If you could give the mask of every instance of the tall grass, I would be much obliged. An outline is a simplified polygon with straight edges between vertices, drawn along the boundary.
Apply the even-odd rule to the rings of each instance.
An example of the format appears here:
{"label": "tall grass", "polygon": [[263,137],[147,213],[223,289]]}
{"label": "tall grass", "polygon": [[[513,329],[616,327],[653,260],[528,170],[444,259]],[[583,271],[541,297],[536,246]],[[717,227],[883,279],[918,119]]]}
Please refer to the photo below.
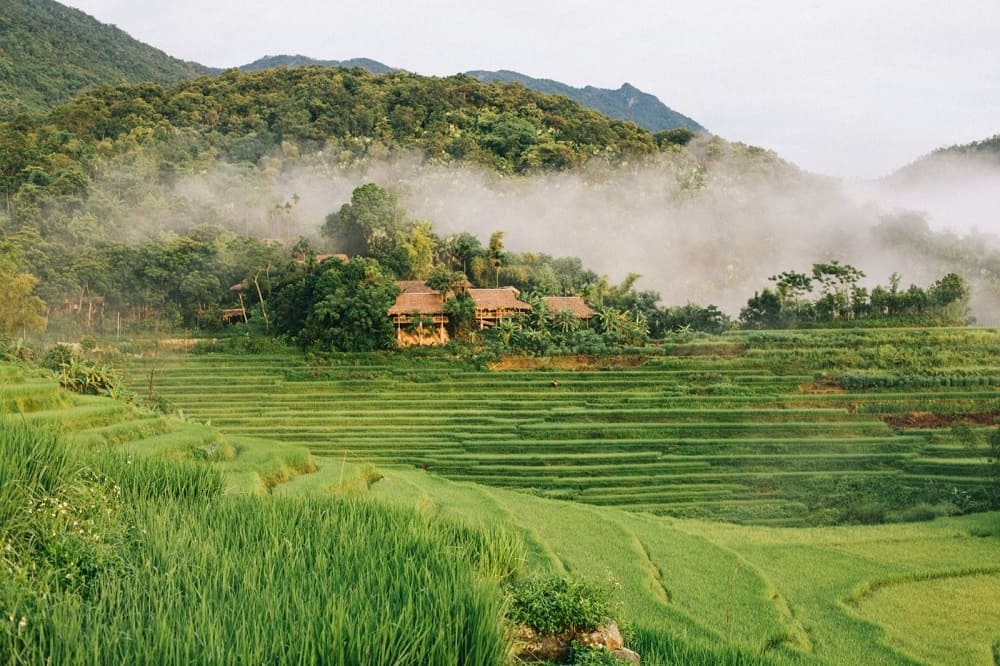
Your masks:
{"label": "tall grass", "polygon": [[440,542],[439,530],[411,510],[391,509],[358,500],[300,500],[244,497],[197,505],[146,502],[135,507],[134,518],[144,532],[129,554],[134,568],[128,575],[105,579],[93,604],[85,605],[74,598],[61,597],[40,618],[30,618],[14,653],[21,661],[61,664],[143,663],[500,664],[508,645],[500,623],[505,603],[496,583],[476,576],[470,564],[453,558]]}
{"label": "tall grass", "polygon": [[26,511],[29,502],[38,498],[54,496],[70,475],[71,464],[68,452],[53,432],[32,427],[19,419],[0,417],[0,524],[11,530],[19,529],[31,520]]}
{"label": "tall grass", "polygon": [[222,496],[222,477],[209,463],[157,460],[106,451],[76,464],[56,435],[23,424],[4,422],[0,437],[0,547],[4,579],[0,580],[0,652],[9,663],[83,664],[146,663],[501,664],[509,645],[502,621],[506,601],[499,584],[521,565],[520,543],[500,534],[433,520],[405,507],[390,507],[359,499]]}
{"label": "tall grass", "polygon": [[120,489],[124,501],[135,502],[142,500],[209,500],[221,495],[225,486],[223,475],[215,468],[198,462],[185,460],[164,460],[129,454],[115,449],[106,449],[92,456],[89,462],[95,470],[114,480]]}

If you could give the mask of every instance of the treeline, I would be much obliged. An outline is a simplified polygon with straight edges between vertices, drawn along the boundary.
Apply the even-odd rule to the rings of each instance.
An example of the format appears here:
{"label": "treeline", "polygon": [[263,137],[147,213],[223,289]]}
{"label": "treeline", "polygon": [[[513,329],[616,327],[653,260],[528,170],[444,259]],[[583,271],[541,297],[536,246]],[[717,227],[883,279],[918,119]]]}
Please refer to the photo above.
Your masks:
{"label": "treeline", "polygon": [[[355,189],[350,200],[327,217],[319,247],[305,238],[291,245],[235,234],[213,226],[202,226],[185,233],[168,233],[139,245],[110,241],[74,248],[48,242],[33,230],[23,230],[0,242],[0,282],[8,295],[0,312],[0,335],[16,335],[45,328],[46,318],[67,335],[123,331],[187,329],[216,332],[228,322],[242,322],[250,332],[282,337],[300,346],[330,349],[374,349],[394,346],[393,328],[385,314],[396,298],[396,280],[424,280],[432,288],[448,295],[452,334],[461,338],[471,333],[471,304],[464,289],[471,287],[515,286],[535,306],[532,315],[506,322],[489,336],[510,348],[531,351],[599,351],[609,346],[636,344],[680,330],[721,332],[729,328],[729,319],[714,306],[660,307],[660,294],[634,288],[639,275],[631,274],[619,285],[585,267],[579,258],[506,250],[502,231],[493,232],[487,243],[469,232],[440,236],[430,222],[410,218],[393,193],[371,182]],[[581,295],[597,309],[593,326],[559,316],[547,317],[540,297],[550,295]],[[344,253],[331,257],[330,250]]]}
{"label": "treeline", "polygon": [[[770,278],[775,286],[754,294],[735,322],[714,305],[662,306],[659,292],[636,289],[638,274],[630,274],[618,285],[586,268],[579,258],[507,251],[502,230],[494,232],[486,243],[469,232],[440,236],[431,222],[412,219],[392,192],[370,182],[355,189],[349,201],[326,217],[319,248],[305,238],[291,245],[236,234],[207,225],[182,234],[170,233],[138,245],[110,241],[71,252],[24,231],[0,243],[0,280],[8,297],[0,308],[0,335],[44,329],[46,312],[68,332],[95,333],[127,330],[183,328],[215,332],[227,323],[240,322],[251,332],[280,337],[299,346],[338,350],[386,349],[395,345],[394,328],[386,314],[398,295],[397,280],[421,280],[445,296],[451,337],[475,337],[503,349],[539,353],[592,353],[695,332],[719,334],[735,326],[747,329],[786,328],[841,324],[917,324],[961,322],[966,317],[969,289],[962,278],[951,272],[925,289],[914,285],[902,290],[898,274],[886,286],[862,287],[863,271],[837,261],[814,264],[810,272],[786,271]],[[515,286],[533,310],[505,320],[486,332],[474,331],[468,287]],[[582,296],[596,312],[591,322],[546,310],[542,296]]]}
{"label": "treeline", "polygon": [[371,155],[384,156],[399,150],[422,152],[429,160],[475,162],[505,173],[571,168],[595,159],[612,162],[655,153],[661,145],[687,141],[690,136],[653,135],[631,123],[609,119],[566,98],[533,92],[514,84],[485,84],[465,75],[437,79],[401,72],[374,75],[364,70],[313,67],[242,73],[234,70],[165,88],[154,83],[93,88],[43,117],[23,115],[0,123],[0,189],[6,210],[15,222],[31,222],[41,205],[61,197],[86,197],[90,180],[106,162],[124,154],[155,163],[157,177],[167,182],[179,175],[197,173],[220,160],[233,164],[259,165],[261,159],[280,152],[298,154],[332,151],[345,164]]}
{"label": "treeline", "polygon": [[750,329],[790,328],[851,322],[861,322],[925,324],[964,323],[967,317],[970,291],[964,279],[955,273],[949,273],[925,289],[913,284],[905,289],[901,289],[901,275],[893,273],[887,285],[877,285],[869,289],[858,284],[865,276],[863,271],[835,260],[828,263],[814,263],[810,272],[786,271],[768,278],[775,284],[774,289],[766,288],[752,296],[739,314],[739,326]]}

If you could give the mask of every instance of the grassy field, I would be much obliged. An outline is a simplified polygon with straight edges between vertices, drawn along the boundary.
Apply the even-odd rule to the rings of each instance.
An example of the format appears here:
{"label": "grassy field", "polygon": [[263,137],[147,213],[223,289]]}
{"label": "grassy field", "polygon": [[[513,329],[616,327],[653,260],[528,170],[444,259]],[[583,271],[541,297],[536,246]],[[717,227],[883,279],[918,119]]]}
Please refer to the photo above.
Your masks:
{"label": "grassy field", "polygon": [[[722,342],[668,346],[639,365],[628,363],[614,370],[506,366],[512,369],[490,372],[468,370],[445,354],[359,355],[320,359],[293,355],[251,356],[214,353],[133,359],[128,369],[137,390],[148,392],[151,372],[153,391],[173,408],[233,435],[259,437],[307,448],[314,454],[382,464],[407,464],[453,479],[521,490],[544,496],[668,515],[781,525],[879,521],[919,509],[951,514],[983,503],[986,483],[985,444],[959,441],[947,426],[954,420],[982,428],[1000,412],[1000,337],[995,332],[965,329],[877,330],[733,335]],[[941,424],[920,419],[932,410]]]}
{"label": "grassy field", "polygon": [[[90,663],[102,663],[102,654],[158,661],[318,659],[338,663],[393,663],[387,652],[327,652],[331,636],[353,635],[329,600],[341,597],[373,624],[386,614],[414,619],[404,630],[378,629],[393,654],[419,654],[423,663],[499,663],[506,648],[486,626],[501,611],[496,581],[515,573],[556,573],[595,581],[614,597],[644,664],[991,664],[999,632],[1000,513],[979,513],[911,523],[809,527],[804,524],[901,516],[898,501],[920,519],[971,508],[988,485],[982,439],[999,395],[992,381],[1000,340],[993,331],[956,330],[755,334],[664,349],[641,366],[601,370],[547,369],[514,362],[501,371],[467,371],[445,356],[344,356],[316,362],[298,356],[162,355],[155,360],[154,388],[183,419],[162,417],[104,400],[65,395],[49,380],[0,365],[0,406],[26,427],[57,427],[68,452],[116,483],[130,500],[109,534],[134,526],[125,570],[111,551],[94,554],[100,583],[86,594],[58,589],[58,605],[17,596],[4,586],[4,602],[19,604],[6,628],[4,646],[33,664],[44,651],[73,664],[70,646],[80,644]],[[427,563],[412,571],[406,558],[378,569],[401,574],[399,585],[375,575],[361,587],[386,593],[371,604],[335,589],[345,570],[373,568],[366,557],[421,552]],[[419,617],[437,617],[439,603],[467,608],[460,617],[476,646],[425,638],[418,647],[404,647],[403,637],[431,636]],[[327,620],[301,623],[283,643],[258,625],[289,626],[301,612]],[[20,499],[3,494],[7,544],[13,542]],[[147,385],[154,360],[145,356],[127,367],[137,389]],[[429,567],[450,583],[432,591],[410,577]],[[974,441],[950,427],[949,414],[970,425]],[[863,373],[886,385],[845,388]],[[890,426],[885,415],[913,418],[913,427]],[[226,610],[246,606],[242,631]],[[148,651],[139,653],[122,636],[142,637]],[[100,617],[110,632],[90,634],[92,617]],[[26,471],[5,467],[2,488]],[[938,421],[914,418],[931,406]],[[915,377],[949,378],[941,387]],[[32,634],[18,633],[21,613]]]}

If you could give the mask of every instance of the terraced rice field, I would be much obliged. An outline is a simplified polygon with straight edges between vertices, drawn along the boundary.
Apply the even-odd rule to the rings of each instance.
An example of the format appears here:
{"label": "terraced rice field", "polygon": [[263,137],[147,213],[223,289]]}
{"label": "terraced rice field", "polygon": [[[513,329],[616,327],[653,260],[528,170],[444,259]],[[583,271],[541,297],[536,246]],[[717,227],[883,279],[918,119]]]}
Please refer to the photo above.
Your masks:
{"label": "terraced rice field", "polygon": [[[175,409],[230,434],[305,446],[315,455],[359,462],[418,467],[451,479],[535,492],[541,495],[664,514],[794,525],[807,519],[823,489],[875,484],[917,493],[931,485],[955,493],[974,493],[986,483],[984,457],[938,428],[898,429],[884,420],[930,410],[940,416],[989,418],[1000,409],[1000,337],[996,332],[971,329],[734,334],[718,342],[665,347],[636,366],[611,370],[534,368],[493,371],[463,369],[446,354],[339,356],[321,363],[296,354],[261,356],[208,354],[136,359],[127,368],[137,391],[147,390],[152,369],[154,389]],[[865,388],[843,389],[852,381]]]}
{"label": "terraced rice field", "polygon": [[[355,494],[410,507],[431,516],[515,529],[525,541],[525,569],[609,582],[635,632],[643,663],[840,664],[991,663],[1000,643],[997,633],[1000,514],[977,514],[910,524],[813,528],[750,526],[668,518],[616,509],[649,506],[652,512],[679,512],[745,506],[759,522],[781,521],[775,513],[792,503],[777,479],[830,479],[850,460],[848,475],[859,478],[954,480],[974,489],[982,471],[977,455],[940,429],[893,430],[878,415],[909,416],[915,405],[940,405],[937,415],[985,416],[996,400],[993,386],[916,391],[869,390],[845,392],[797,367],[795,382],[780,364],[771,373],[781,392],[732,381],[733,375],[766,376],[749,341],[742,356],[717,357],[678,347],[633,370],[469,372],[457,369],[444,357],[343,357],[340,364],[315,367],[299,357],[182,356],[157,359],[156,385],[189,415],[210,414],[225,432],[194,422],[160,417],[107,400],[65,394],[50,377],[27,378],[0,365],[0,413],[60,428],[77,447],[112,448],[196,466],[190,459],[208,460],[226,475],[227,490],[306,499]],[[377,440],[363,429],[399,434],[407,423],[398,408],[423,425],[425,446],[387,450],[335,444],[342,428],[360,439]],[[535,427],[534,444],[517,450],[518,437],[491,440],[478,409],[492,402],[495,422],[522,434]],[[537,492],[570,493],[596,506],[549,500],[510,490],[524,487],[510,470],[538,478]],[[564,429],[619,431],[617,448],[585,435],[557,436]],[[349,460],[378,460],[386,478],[366,484],[367,470]],[[622,430],[651,428],[662,441],[648,446]],[[753,488],[754,479],[768,479],[772,492],[750,492],[744,505],[731,497]],[[472,463],[437,474],[434,467],[463,453]],[[147,385],[148,357],[130,366],[135,383]],[[292,435],[295,415],[317,413],[316,422]],[[316,466],[303,466],[299,442],[317,451]],[[185,630],[197,641],[214,625],[195,621]],[[498,394],[511,378],[521,381],[521,393]],[[264,414],[279,415],[270,431],[255,422]],[[660,477],[703,477],[703,482],[659,482]],[[698,493],[728,492],[715,506]],[[162,541],[172,544],[178,536],[172,522]],[[596,480],[585,494],[573,479]],[[232,435],[244,422],[255,437]],[[634,391],[624,380],[650,380]],[[325,431],[328,442],[300,434]],[[969,355],[983,362],[983,351],[970,346]],[[196,400],[180,400],[201,384]],[[705,379],[706,365],[723,378]],[[104,646],[94,642],[93,655],[106,655]],[[623,485],[644,475],[651,483]],[[496,466],[498,482],[482,472]],[[600,391],[602,376],[615,388]],[[446,478],[475,478],[481,485]],[[180,546],[177,562],[191,554]],[[771,425],[788,436],[773,437]],[[471,451],[454,451],[462,441]]]}

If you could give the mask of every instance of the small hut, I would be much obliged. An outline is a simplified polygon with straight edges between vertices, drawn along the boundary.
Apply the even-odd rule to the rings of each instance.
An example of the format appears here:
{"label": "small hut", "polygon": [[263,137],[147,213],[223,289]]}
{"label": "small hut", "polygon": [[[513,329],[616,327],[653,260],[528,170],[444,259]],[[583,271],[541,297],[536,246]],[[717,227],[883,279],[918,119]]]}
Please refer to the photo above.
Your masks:
{"label": "small hut", "polygon": [[596,315],[595,311],[589,307],[581,297],[577,296],[550,296],[541,298],[546,307],[548,316],[553,319],[561,312],[569,312],[581,321],[587,321]]}
{"label": "small hut", "polygon": [[392,307],[387,312],[396,327],[397,342],[401,347],[446,344],[449,340],[446,326],[448,318],[444,310],[444,299],[440,293],[430,289],[421,281],[397,281],[396,285],[401,291]]}
{"label": "small hut", "polygon": [[475,319],[478,323],[480,330],[494,326],[500,321],[513,316],[519,313],[532,311],[530,305],[518,299],[520,292],[515,287],[510,286],[494,289],[469,289],[468,292],[475,305]]}

